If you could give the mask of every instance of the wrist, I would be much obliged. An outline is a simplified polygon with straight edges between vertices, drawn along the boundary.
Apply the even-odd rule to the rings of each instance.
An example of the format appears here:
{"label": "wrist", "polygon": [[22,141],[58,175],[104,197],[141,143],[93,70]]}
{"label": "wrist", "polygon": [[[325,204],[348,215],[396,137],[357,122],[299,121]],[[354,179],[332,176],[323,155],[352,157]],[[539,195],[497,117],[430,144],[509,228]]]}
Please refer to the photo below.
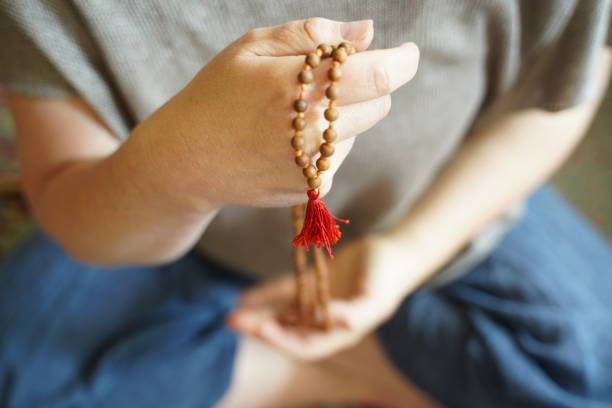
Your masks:
{"label": "wrist", "polygon": [[155,143],[155,135],[140,133],[146,130],[137,128],[130,137],[109,159],[109,164],[117,178],[130,180],[130,189],[141,197],[148,207],[157,207],[161,210],[174,214],[182,214],[196,218],[199,218],[217,212],[224,204],[212,200],[200,193],[195,194],[193,186],[189,181],[189,176],[180,165],[172,165],[178,161],[170,156],[163,145]]}
{"label": "wrist", "polygon": [[375,252],[380,256],[386,257],[394,265],[393,276],[390,280],[395,283],[389,288],[389,292],[401,302],[404,298],[412,293],[430,278],[436,272],[435,261],[435,254],[430,250],[420,245],[419,241],[413,239],[408,235],[386,234],[379,234],[374,239]]}

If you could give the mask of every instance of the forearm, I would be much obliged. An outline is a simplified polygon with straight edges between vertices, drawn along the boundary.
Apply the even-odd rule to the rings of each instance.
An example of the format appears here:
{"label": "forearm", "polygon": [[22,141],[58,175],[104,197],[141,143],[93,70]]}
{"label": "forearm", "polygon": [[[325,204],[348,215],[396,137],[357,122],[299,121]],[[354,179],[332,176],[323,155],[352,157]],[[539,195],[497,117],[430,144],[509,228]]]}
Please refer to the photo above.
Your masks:
{"label": "forearm", "polygon": [[[388,233],[388,237],[413,258],[411,272],[406,274],[403,289],[406,295],[428,278],[463,248],[486,224],[502,214],[513,204],[525,197],[556,170],[563,162],[582,137],[598,105],[601,96],[601,92],[594,99],[578,107],[555,113],[533,110],[517,112],[492,123],[469,136],[453,158],[403,221]],[[599,81],[601,90],[605,89],[609,63],[609,54]]]}
{"label": "forearm", "polygon": [[156,183],[155,175],[147,171],[145,166],[135,171],[139,161],[131,162],[127,154],[119,150],[108,158],[73,163],[63,168],[49,179],[32,200],[35,214],[47,231],[57,239],[73,256],[88,262],[103,264],[148,264],[168,261],[180,255],[190,248],[217,212],[213,205],[207,210],[200,208],[196,211],[180,200],[161,190]]}

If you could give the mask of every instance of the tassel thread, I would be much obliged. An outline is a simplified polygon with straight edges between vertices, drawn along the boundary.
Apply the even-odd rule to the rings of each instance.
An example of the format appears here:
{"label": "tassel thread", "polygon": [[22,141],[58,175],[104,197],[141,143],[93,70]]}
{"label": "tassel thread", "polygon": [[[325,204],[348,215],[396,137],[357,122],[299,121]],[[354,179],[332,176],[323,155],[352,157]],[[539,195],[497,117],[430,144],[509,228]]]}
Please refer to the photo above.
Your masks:
{"label": "tassel thread", "polygon": [[342,234],[339,225],[335,222],[340,222],[348,224],[349,220],[339,218],[330,213],[323,201],[319,198],[319,194],[318,190],[309,190],[307,193],[309,199],[301,232],[294,238],[293,243],[295,247],[301,246],[309,250],[309,244],[319,247],[325,247],[330,258],[334,258],[331,249],[331,245],[335,244],[340,238]]}

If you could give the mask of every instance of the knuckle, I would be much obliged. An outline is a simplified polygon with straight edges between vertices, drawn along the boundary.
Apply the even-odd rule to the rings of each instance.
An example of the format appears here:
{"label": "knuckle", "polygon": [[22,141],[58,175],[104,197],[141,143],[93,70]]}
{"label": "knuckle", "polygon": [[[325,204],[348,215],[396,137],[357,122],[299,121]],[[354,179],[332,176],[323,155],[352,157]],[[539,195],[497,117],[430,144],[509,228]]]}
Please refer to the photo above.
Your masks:
{"label": "knuckle", "polygon": [[271,37],[275,39],[279,44],[291,44],[291,43],[299,33],[292,24],[283,24],[276,27],[271,34]]}
{"label": "knuckle", "polygon": [[382,65],[377,64],[373,66],[371,72],[371,80],[374,87],[378,95],[384,95],[389,94],[392,90],[391,86],[391,82],[389,74],[386,68]]}
{"label": "knuckle", "polygon": [[318,44],[323,37],[322,33],[329,29],[330,23],[332,21],[325,18],[319,17],[309,17],[311,18],[304,19],[302,23],[302,29],[306,36],[311,40],[313,44]]}
{"label": "knuckle", "polygon": [[380,99],[380,113],[381,117],[386,117],[389,113],[391,109],[392,105],[392,99],[390,94],[388,94],[381,98]]}
{"label": "knuckle", "polygon": [[257,41],[261,39],[262,37],[262,28],[255,28],[250,30],[245,33],[239,38],[239,42],[242,43],[248,43]]}

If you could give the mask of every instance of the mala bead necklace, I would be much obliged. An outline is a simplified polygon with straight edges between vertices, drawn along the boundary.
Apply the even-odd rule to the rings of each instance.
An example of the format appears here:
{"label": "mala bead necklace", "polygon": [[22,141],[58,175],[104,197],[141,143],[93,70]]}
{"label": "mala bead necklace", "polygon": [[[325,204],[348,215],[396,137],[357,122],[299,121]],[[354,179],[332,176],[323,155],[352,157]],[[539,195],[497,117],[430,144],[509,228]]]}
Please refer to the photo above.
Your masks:
{"label": "mala bead necklace", "polygon": [[[301,168],[308,187],[307,193],[308,199],[304,214],[304,205],[292,206],[292,218],[295,237],[292,242],[294,249],[294,263],[296,286],[296,296],[292,311],[281,315],[281,319],[285,323],[303,327],[312,327],[328,330],[333,326],[329,308],[330,297],[327,265],[322,247],[326,249],[329,258],[333,259],[331,247],[342,236],[337,222],[348,223],[350,221],[333,216],[319,197],[320,175],[330,168],[330,158],[334,153],[334,142],[339,138],[333,123],[340,117],[335,105],[339,95],[338,84],[342,76],[341,66],[349,56],[355,53],[355,48],[348,42],[343,42],[335,47],[327,44],[319,44],[315,51],[305,56],[305,65],[297,77],[300,88],[300,93],[293,106],[297,114],[292,120],[293,136],[291,140],[297,166]],[[314,81],[313,69],[319,66],[322,60],[331,57],[332,63],[327,73],[329,81],[325,94],[329,102],[324,114],[329,126],[323,133],[323,138],[318,149],[320,156],[314,165],[304,150],[305,143],[304,130],[307,125],[305,115],[309,105],[305,97],[306,87]],[[312,288],[312,280],[307,277],[307,252],[312,243],[315,274],[314,279],[314,288]]]}

